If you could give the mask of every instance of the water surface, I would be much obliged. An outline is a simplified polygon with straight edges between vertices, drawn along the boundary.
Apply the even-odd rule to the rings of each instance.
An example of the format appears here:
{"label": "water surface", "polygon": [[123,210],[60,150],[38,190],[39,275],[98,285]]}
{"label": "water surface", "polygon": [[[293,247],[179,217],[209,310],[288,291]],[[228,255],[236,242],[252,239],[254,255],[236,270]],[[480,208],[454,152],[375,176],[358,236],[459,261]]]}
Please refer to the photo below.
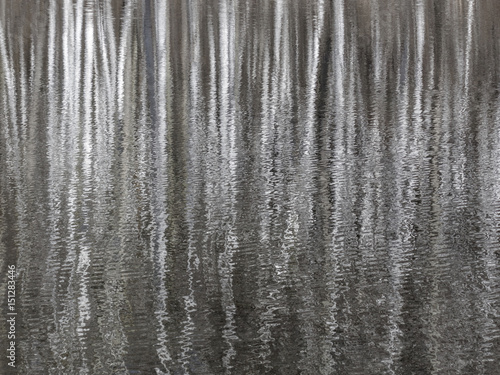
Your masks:
{"label": "water surface", "polygon": [[[500,355],[500,3],[496,0],[215,1],[21,0],[0,2],[0,259],[3,320],[7,315],[7,265],[17,266],[17,374],[497,374]],[[8,325],[0,325],[2,348],[5,352]],[[0,368],[7,373],[11,370],[2,354]]]}

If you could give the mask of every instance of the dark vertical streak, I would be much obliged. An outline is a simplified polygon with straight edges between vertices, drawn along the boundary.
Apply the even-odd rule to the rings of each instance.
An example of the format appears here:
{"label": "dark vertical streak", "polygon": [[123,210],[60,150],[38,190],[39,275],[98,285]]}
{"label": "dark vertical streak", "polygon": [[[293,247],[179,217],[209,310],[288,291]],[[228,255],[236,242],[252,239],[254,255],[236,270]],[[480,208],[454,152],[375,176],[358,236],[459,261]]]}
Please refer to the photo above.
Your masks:
{"label": "dark vertical streak", "polygon": [[144,36],[145,62],[148,99],[148,105],[150,112],[152,127],[155,130],[158,126],[157,122],[156,107],[155,82],[155,59],[153,45],[152,15],[151,4],[151,0],[145,0],[144,5],[144,20],[143,18]]}

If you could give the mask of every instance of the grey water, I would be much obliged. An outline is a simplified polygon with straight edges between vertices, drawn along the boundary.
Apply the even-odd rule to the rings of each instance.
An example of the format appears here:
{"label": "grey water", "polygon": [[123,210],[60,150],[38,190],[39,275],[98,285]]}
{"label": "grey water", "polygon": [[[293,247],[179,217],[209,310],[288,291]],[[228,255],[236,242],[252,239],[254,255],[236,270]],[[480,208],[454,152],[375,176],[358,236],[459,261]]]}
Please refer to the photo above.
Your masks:
{"label": "grey water", "polygon": [[[499,374],[500,331],[500,3],[496,0],[252,0],[78,0],[16,1],[0,0],[0,344],[0,372],[7,374],[403,374]],[[8,364],[8,269],[16,266],[15,368]]]}

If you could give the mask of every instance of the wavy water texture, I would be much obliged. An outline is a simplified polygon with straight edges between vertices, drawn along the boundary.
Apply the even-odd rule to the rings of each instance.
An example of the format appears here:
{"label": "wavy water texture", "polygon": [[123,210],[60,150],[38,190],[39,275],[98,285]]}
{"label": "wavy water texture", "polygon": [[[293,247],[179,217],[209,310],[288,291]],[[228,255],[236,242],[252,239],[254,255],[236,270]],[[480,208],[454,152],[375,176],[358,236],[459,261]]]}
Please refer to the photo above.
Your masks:
{"label": "wavy water texture", "polygon": [[[496,374],[500,348],[500,86],[500,3],[496,0],[390,0],[272,1],[56,0],[38,1],[0,1],[0,288],[7,291],[7,264],[17,265],[17,374]],[[1,355],[0,372],[15,374]],[[8,326],[1,324],[0,334],[3,351]],[[0,308],[3,317],[8,316],[5,297]]]}

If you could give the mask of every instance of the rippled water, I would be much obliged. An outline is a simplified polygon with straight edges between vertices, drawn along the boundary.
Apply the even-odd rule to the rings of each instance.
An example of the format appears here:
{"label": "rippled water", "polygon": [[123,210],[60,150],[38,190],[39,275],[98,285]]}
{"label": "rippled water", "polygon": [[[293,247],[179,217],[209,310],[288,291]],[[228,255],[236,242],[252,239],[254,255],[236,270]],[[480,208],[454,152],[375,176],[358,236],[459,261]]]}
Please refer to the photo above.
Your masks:
{"label": "rippled water", "polygon": [[[1,320],[7,320],[7,265],[17,265],[16,371],[21,374],[498,374],[500,351],[500,3],[496,0],[397,0],[267,1],[65,0],[37,1],[0,1],[0,204]],[[3,354],[7,348],[7,323],[0,327]],[[2,353],[0,367],[7,374],[11,369]]]}

